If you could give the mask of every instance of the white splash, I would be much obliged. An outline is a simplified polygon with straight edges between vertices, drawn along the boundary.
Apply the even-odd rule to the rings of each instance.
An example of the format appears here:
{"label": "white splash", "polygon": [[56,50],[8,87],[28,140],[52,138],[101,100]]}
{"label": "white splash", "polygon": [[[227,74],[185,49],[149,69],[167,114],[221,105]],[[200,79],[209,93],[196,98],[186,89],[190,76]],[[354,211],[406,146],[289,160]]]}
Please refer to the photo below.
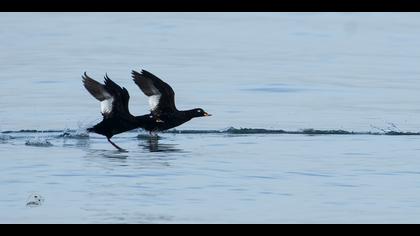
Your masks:
{"label": "white splash", "polygon": [[31,207],[37,207],[41,206],[44,203],[45,199],[39,194],[35,193],[30,195],[27,201],[26,206]]}
{"label": "white splash", "polygon": [[42,138],[32,138],[34,139],[30,139],[25,142],[25,145],[29,146],[40,147],[50,147],[54,145],[46,139]]}

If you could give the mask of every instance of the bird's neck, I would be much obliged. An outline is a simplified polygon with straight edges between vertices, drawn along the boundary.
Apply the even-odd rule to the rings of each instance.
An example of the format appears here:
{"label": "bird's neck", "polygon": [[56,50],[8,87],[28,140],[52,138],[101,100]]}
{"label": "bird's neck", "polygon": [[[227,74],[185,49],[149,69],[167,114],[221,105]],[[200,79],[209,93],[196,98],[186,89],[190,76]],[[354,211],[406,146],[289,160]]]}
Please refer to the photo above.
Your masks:
{"label": "bird's neck", "polygon": [[183,112],[185,117],[189,119],[187,120],[191,120],[193,118],[198,117],[197,114],[198,113],[194,110],[186,110],[184,111]]}

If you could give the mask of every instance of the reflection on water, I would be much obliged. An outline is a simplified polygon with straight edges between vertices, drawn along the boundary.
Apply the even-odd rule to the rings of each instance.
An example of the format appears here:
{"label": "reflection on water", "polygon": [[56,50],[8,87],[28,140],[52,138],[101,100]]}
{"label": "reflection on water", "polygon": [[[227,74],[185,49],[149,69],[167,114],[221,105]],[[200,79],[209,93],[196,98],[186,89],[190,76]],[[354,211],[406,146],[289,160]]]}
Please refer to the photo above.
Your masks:
{"label": "reflection on water", "polygon": [[143,147],[144,150],[147,150],[151,152],[183,152],[183,150],[178,148],[176,148],[177,144],[159,143],[161,138],[156,136],[157,137],[152,136],[147,139],[141,139],[139,146]]}
{"label": "reflection on water", "polygon": [[63,141],[63,147],[75,147],[83,149],[88,149],[90,146],[91,142],[89,138],[85,138],[71,139],[64,138]]}
{"label": "reflection on water", "polygon": [[86,149],[86,157],[94,158],[97,157],[101,157],[119,159],[125,159],[129,157],[129,156],[126,152],[122,152],[118,150],[100,150]]}

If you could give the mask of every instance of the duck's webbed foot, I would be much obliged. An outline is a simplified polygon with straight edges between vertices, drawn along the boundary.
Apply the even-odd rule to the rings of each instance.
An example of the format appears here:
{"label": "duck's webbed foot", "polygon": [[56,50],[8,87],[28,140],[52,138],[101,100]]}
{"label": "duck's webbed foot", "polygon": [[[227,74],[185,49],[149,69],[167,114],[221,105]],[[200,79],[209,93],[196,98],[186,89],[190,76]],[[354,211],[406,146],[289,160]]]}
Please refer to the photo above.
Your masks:
{"label": "duck's webbed foot", "polygon": [[111,144],[117,149],[122,152],[125,152],[126,150],[120,147],[110,140],[110,138],[107,138],[108,142]]}
{"label": "duck's webbed foot", "polygon": [[157,138],[158,136],[157,132],[155,131],[149,131],[149,135],[153,138]]}

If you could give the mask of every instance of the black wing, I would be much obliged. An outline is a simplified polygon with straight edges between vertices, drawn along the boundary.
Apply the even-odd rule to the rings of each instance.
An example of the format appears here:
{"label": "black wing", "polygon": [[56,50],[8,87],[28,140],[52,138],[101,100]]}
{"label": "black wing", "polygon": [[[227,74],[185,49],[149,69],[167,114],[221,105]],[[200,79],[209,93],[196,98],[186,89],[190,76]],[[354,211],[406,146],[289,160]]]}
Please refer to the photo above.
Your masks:
{"label": "black wing", "polygon": [[105,84],[102,84],[87,76],[86,71],[82,77],[84,85],[88,92],[98,100],[101,102],[101,112],[104,118],[111,118],[115,113],[129,114],[128,103],[129,105],[129,95],[128,91],[124,88],[122,88],[114,82],[106,75],[105,78]]}
{"label": "black wing", "polygon": [[132,71],[133,80],[139,87],[145,95],[149,97],[149,104],[153,113],[164,113],[168,112],[169,113],[177,111],[175,104],[175,94],[172,88],[166,83],[154,75],[147,71],[143,70],[142,69],[141,73],[135,72],[137,71]]}

